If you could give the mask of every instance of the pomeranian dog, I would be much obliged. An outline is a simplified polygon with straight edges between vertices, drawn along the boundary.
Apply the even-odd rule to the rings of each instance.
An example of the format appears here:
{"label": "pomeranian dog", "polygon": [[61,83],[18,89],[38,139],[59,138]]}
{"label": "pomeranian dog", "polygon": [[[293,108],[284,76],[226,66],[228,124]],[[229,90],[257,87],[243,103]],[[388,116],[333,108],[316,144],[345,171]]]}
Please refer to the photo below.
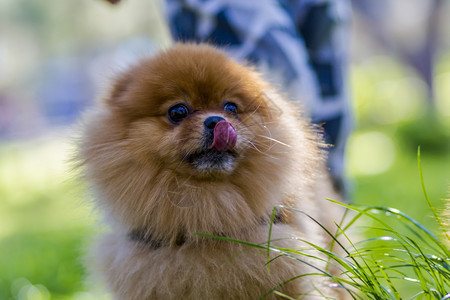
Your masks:
{"label": "pomeranian dog", "polygon": [[[92,251],[90,266],[104,281],[116,299],[257,299],[265,295],[267,299],[275,299],[282,294],[305,299],[315,294],[342,299],[342,294],[323,276],[300,276],[325,270],[326,261],[307,257],[318,256],[304,240],[326,248],[331,239],[306,214],[330,227],[342,212],[324,199],[335,198],[325,165],[323,146],[319,135],[300,114],[298,107],[285,100],[253,69],[230,59],[221,51],[207,45],[178,44],[140,62],[118,76],[107,96],[85,116],[79,155],[87,179],[92,188],[98,208],[104,214],[110,230],[101,237]],[[307,254],[295,256],[281,255],[277,248],[297,249]],[[261,245],[262,249],[224,239],[220,237]],[[290,207],[300,209],[303,213],[293,212]],[[264,250],[269,242],[272,251]]]}

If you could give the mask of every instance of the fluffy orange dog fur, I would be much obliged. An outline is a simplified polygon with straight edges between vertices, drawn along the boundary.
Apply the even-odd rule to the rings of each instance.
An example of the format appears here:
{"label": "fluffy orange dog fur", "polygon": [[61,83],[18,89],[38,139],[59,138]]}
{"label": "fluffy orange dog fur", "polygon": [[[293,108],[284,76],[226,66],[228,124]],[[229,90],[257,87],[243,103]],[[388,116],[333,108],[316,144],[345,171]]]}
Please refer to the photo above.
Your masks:
{"label": "fluffy orange dog fur", "polygon": [[[254,243],[267,243],[272,210],[277,204],[295,207],[309,214],[325,225],[339,219],[340,210],[326,201],[326,197],[335,198],[325,167],[321,141],[316,132],[300,115],[297,107],[283,99],[257,72],[230,59],[222,52],[208,45],[179,44],[141,61],[118,77],[106,98],[86,115],[79,157],[99,208],[109,225],[110,231],[102,236],[92,252],[91,268],[102,277],[116,299],[257,299],[278,285],[295,276],[316,270],[289,257],[280,257],[272,261],[268,270],[266,252],[245,245],[197,235],[201,233],[222,236]],[[329,240],[323,230],[302,214],[281,209],[272,231],[272,245],[300,249],[310,248],[301,239],[326,247]],[[205,156],[205,146],[205,119],[212,116],[224,118],[237,134],[236,145],[230,150]],[[344,298],[321,276],[300,277],[276,289],[295,298],[303,294],[314,294],[316,288],[329,297]],[[177,123],[170,119],[170,112],[180,103],[184,108],[174,111],[181,114],[182,120]],[[325,269],[325,262],[301,257],[320,269]],[[266,299],[275,299],[278,295],[271,293]],[[225,103],[232,103],[232,109],[228,109]]]}

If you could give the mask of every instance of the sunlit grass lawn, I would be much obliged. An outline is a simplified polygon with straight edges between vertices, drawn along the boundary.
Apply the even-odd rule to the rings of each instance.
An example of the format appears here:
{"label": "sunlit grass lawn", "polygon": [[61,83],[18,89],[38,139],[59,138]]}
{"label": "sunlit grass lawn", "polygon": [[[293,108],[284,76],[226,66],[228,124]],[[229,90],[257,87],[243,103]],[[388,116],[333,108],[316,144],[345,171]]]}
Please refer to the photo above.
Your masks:
{"label": "sunlit grass lawn", "polygon": [[[432,227],[436,225],[426,202],[420,181],[417,157],[417,148],[406,149],[400,146],[397,150],[396,158],[392,161],[392,165],[384,172],[373,175],[366,175],[360,174],[354,177],[353,185],[353,201],[358,204],[387,206],[396,208],[413,217],[422,224]],[[450,155],[442,153],[437,154],[433,151],[428,151],[422,145],[421,152],[422,171],[427,190],[433,205],[438,208],[443,209],[444,198],[448,198],[450,174]],[[370,155],[364,159],[370,159]]]}
{"label": "sunlit grass lawn", "polygon": [[0,146],[0,299],[49,299],[50,295],[52,299],[86,299],[86,294],[80,294],[84,289],[83,283],[84,273],[81,262],[81,258],[86,241],[93,229],[92,216],[87,204],[81,200],[83,194],[81,186],[73,179],[67,163],[70,153],[68,139],[53,136],[49,138],[26,142],[7,143]]}

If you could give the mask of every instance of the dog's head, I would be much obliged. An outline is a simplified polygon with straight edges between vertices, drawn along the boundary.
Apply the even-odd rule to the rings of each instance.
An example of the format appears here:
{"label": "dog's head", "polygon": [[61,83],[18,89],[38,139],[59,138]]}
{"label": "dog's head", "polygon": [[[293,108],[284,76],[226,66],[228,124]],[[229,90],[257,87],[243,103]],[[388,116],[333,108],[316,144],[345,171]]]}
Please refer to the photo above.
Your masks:
{"label": "dog's head", "polygon": [[234,172],[242,159],[253,159],[249,152],[266,152],[281,137],[273,135],[276,130],[270,130],[273,119],[277,113],[276,108],[264,92],[266,88],[255,73],[230,60],[221,52],[208,46],[188,45],[179,45],[152,58],[143,61],[122,76],[114,86],[112,94],[107,100],[108,107],[122,120],[127,128],[127,138],[134,142],[130,146],[130,154],[145,163],[153,159],[153,164],[158,164],[179,174],[203,178],[228,176]]}

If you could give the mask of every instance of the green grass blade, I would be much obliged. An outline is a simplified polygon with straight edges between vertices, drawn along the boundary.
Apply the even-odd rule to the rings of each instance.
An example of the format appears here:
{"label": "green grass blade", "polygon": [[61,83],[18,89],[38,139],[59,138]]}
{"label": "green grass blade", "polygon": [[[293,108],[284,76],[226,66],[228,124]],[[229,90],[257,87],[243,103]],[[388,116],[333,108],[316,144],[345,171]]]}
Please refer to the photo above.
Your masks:
{"label": "green grass blade", "polygon": [[444,225],[442,221],[431,202],[426,189],[424,181],[422,168],[421,165],[420,146],[418,148],[417,155],[418,165],[420,180],[422,188],[424,195],[429,207],[438,223],[441,228],[442,232],[444,233],[447,238],[447,239],[450,243],[450,236]]}
{"label": "green grass blade", "polygon": [[390,287],[393,292],[393,297],[394,295],[395,299],[401,299],[401,297],[398,291],[393,284],[390,278],[387,273],[383,270],[385,268],[376,261],[375,262],[375,263],[383,277],[386,281]]}

